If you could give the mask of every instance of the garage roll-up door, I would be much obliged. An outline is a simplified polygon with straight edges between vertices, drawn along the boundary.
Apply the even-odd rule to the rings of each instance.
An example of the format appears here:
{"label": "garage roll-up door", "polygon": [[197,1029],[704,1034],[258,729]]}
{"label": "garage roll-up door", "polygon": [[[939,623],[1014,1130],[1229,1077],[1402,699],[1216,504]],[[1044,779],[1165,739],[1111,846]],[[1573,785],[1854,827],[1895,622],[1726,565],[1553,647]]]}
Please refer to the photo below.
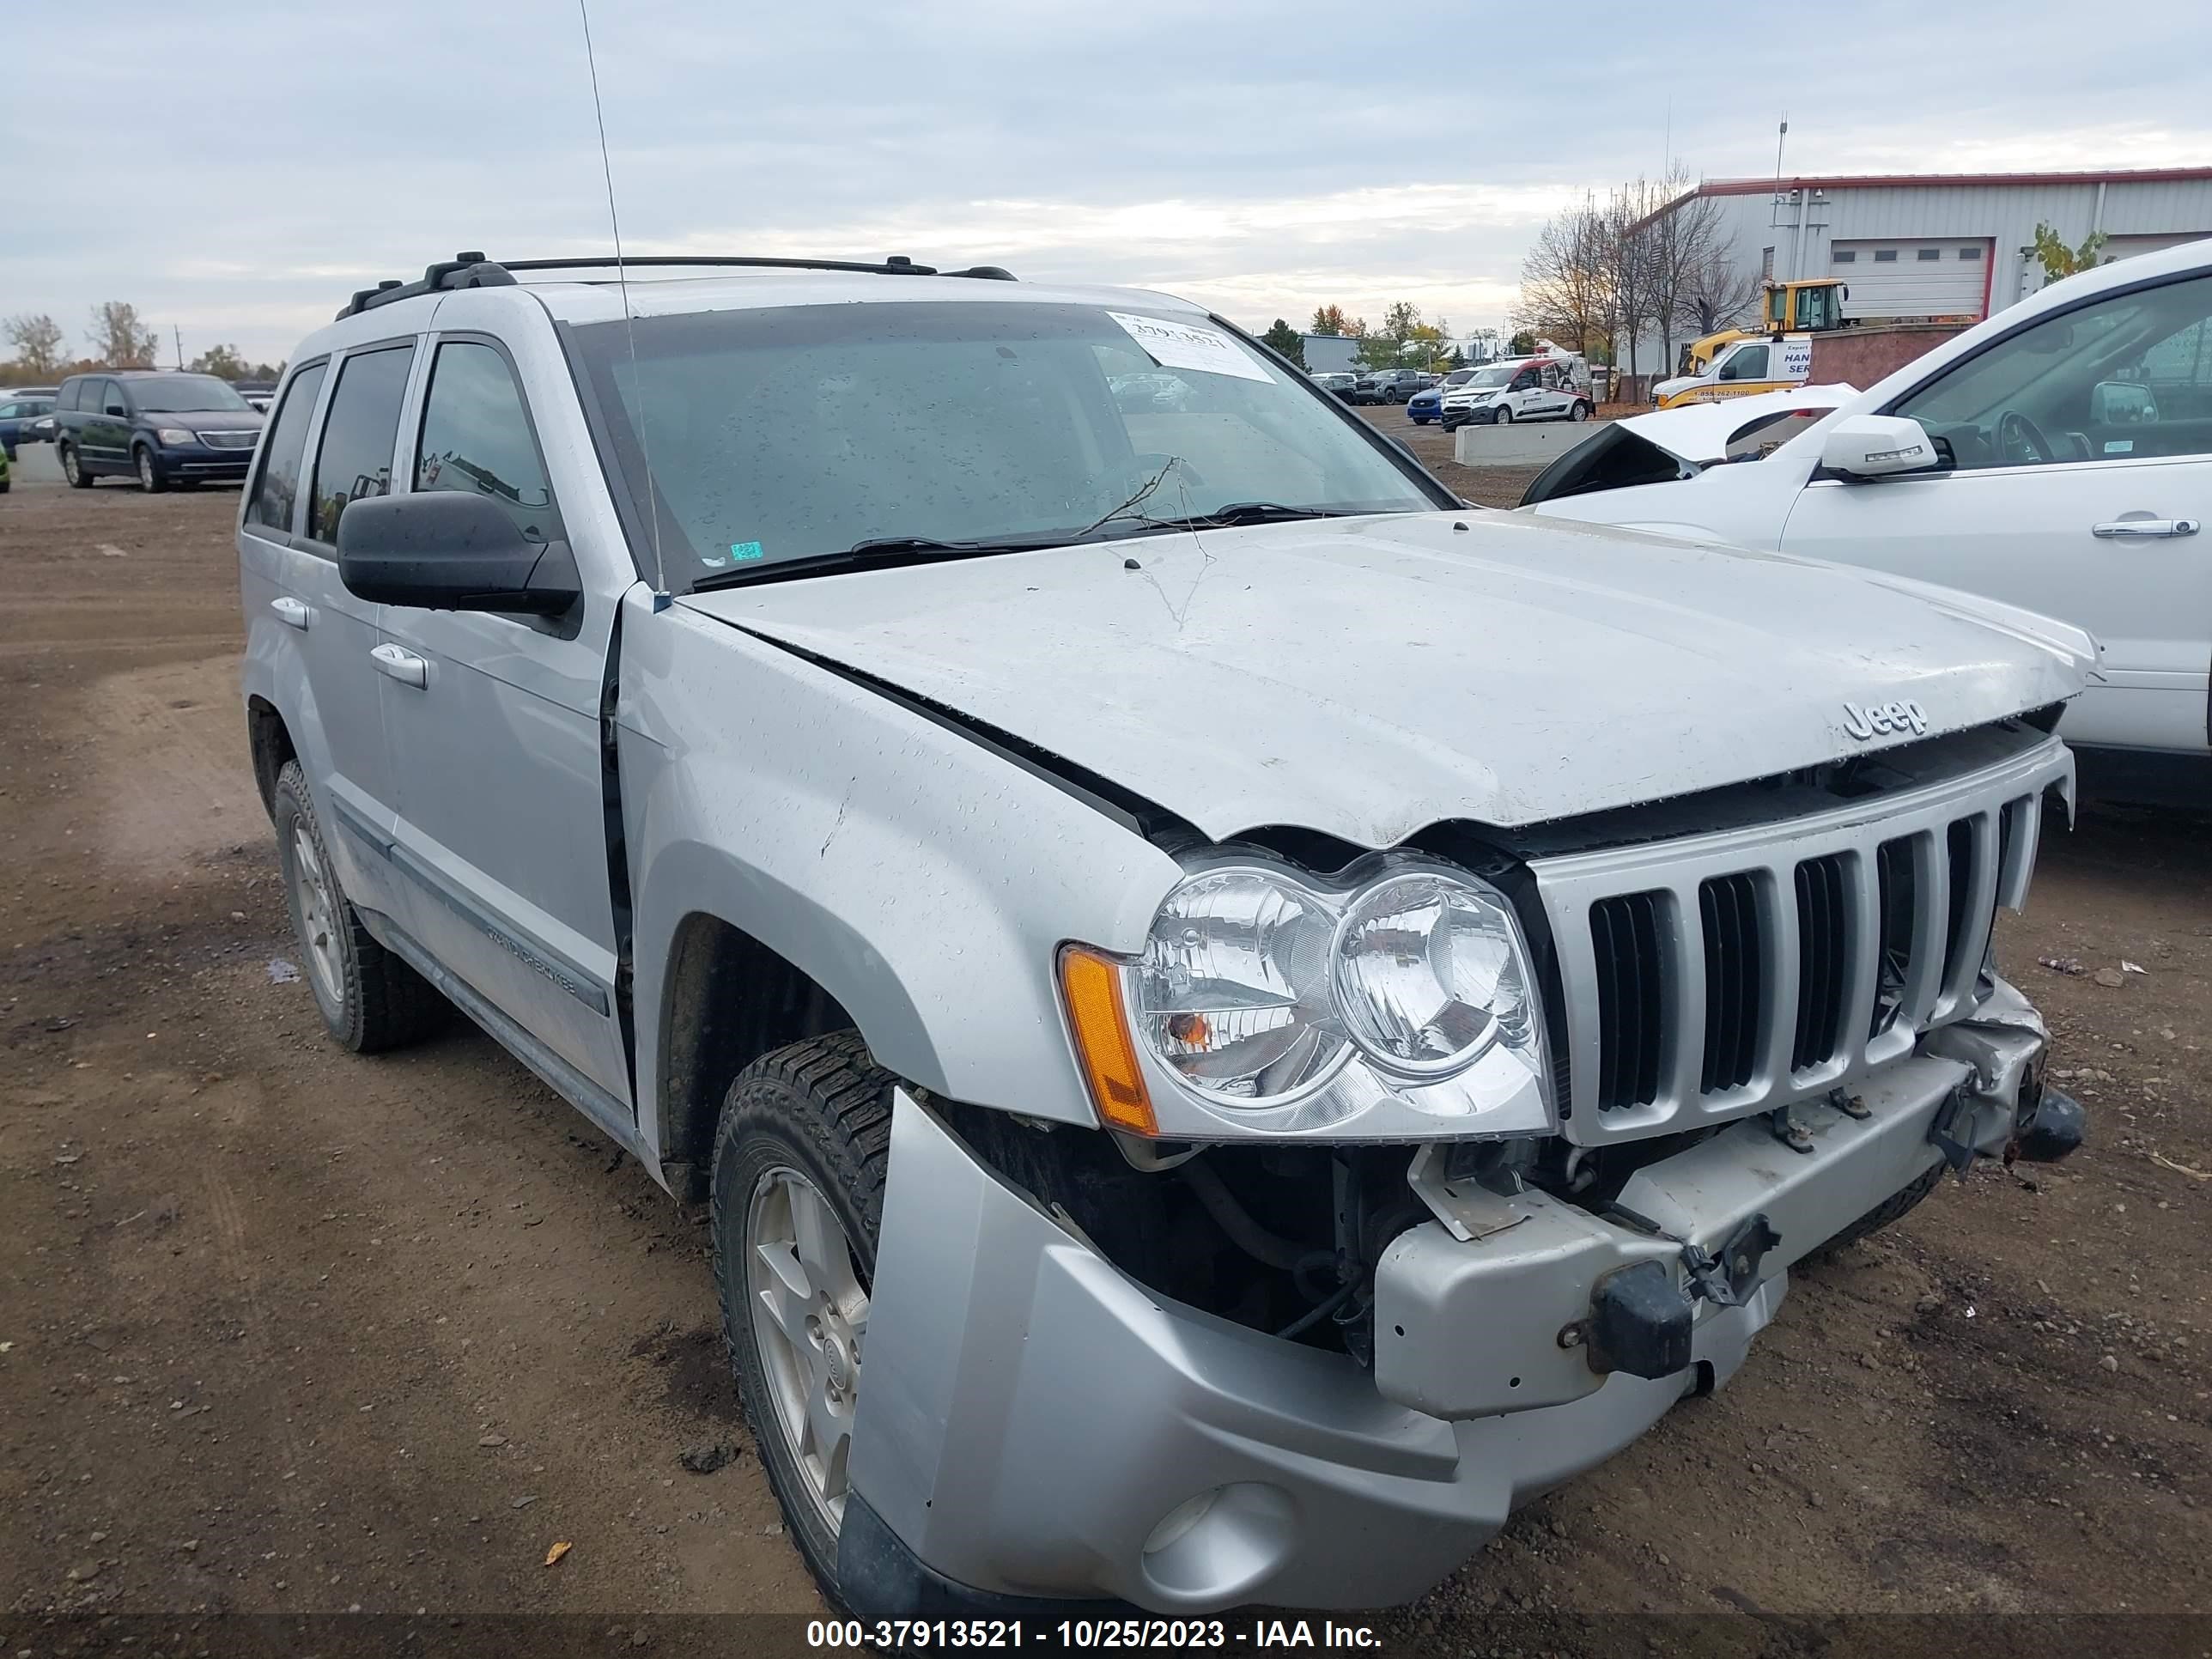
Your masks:
{"label": "garage roll-up door", "polygon": [[1838,240],[1832,244],[1830,272],[1848,285],[1842,312],[1848,318],[1870,320],[1895,318],[1979,318],[1984,315],[1991,251],[1989,238]]}

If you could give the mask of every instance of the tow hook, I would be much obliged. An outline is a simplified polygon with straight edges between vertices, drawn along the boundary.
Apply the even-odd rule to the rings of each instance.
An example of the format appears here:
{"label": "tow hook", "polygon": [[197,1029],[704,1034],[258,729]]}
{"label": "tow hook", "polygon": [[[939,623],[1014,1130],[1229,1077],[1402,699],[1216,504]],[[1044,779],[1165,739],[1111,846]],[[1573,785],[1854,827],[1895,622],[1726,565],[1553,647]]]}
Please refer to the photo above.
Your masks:
{"label": "tow hook", "polygon": [[1561,1348],[1588,1347],[1589,1367],[1599,1373],[1617,1371],[1650,1379],[1674,1376],[1691,1364],[1695,1299],[1704,1298],[1720,1307],[1736,1307],[1757,1282],[1761,1259],[1781,1240],[1763,1212],[1746,1218],[1714,1252],[1689,1242],[1680,1242],[1680,1257],[1686,1277],[1680,1286],[1662,1261],[1646,1260],[1607,1273],[1593,1289],[1589,1316],[1563,1328],[1557,1339]]}
{"label": "tow hook", "polygon": [[1755,1212],[1735,1229],[1714,1253],[1694,1243],[1684,1243],[1681,1257],[1692,1297],[1701,1297],[1723,1308],[1741,1306],[1742,1296],[1757,1283],[1759,1267],[1765,1254],[1781,1241],[1765,1212]]}
{"label": "tow hook", "polygon": [[1947,1164],[1962,1181],[1976,1154],[1971,1133],[1974,1120],[1974,1109],[1963,1087],[1954,1087],[1940,1105],[1929,1128],[1928,1140],[1940,1150]]}

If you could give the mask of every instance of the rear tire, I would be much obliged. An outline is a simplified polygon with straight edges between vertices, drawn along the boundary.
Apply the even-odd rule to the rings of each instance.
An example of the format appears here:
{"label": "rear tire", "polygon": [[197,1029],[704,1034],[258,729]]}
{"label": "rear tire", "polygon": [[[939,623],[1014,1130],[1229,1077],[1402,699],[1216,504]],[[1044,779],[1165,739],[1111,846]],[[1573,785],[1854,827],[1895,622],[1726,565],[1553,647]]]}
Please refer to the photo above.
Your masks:
{"label": "rear tire", "polygon": [[893,1075],[875,1065],[858,1032],[846,1031],[791,1045],[757,1060],[734,1080],[724,1102],[713,1161],[713,1254],[728,1355],[755,1447],[802,1558],[832,1606],[847,1610],[836,1566],[851,1425],[864,1363],[865,1333],[888,1164]]}
{"label": "rear tire", "polygon": [[1938,1183],[1948,1165],[1939,1161],[1909,1185],[1837,1233],[1812,1252],[1816,1255],[1827,1256],[1899,1221],[1927,1198]]}
{"label": "rear tire", "polygon": [[69,486],[78,489],[89,489],[94,484],[94,476],[83,467],[79,452],[75,445],[63,445],[59,447],[62,469]]}
{"label": "rear tire", "polygon": [[353,1053],[371,1054],[401,1047],[425,1035],[442,1021],[448,1006],[435,988],[370,935],[343,892],[321,832],[303,770],[297,761],[288,761],[278,773],[271,803],[288,903],[296,941],[303,957],[303,973],[331,1036]]}

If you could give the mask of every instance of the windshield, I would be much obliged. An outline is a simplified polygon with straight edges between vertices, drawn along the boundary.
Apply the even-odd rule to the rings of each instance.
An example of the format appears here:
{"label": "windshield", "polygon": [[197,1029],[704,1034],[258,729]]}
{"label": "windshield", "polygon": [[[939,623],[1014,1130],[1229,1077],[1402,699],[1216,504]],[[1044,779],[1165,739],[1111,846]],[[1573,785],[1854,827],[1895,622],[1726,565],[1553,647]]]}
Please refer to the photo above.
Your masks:
{"label": "windshield", "polygon": [[131,398],[140,412],[178,412],[224,410],[251,411],[251,405],[228,384],[210,375],[178,374],[161,378],[135,380],[130,383]]}
{"label": "windshield", "polygon": [[1446,389],[1456,387],[1468,383],[1474,378],[1479,371],[1468,368],[1452,370],[1444,377],[1441,386]]}
{"label": "windshield", "polygon": [[623,323],[577,326],[577,356],[632,501],[656,507],[665,580],[677,592],[707,574],[832,554],[886,538],[953,543],[1100,538],[1253,502],[1330,514],[1432,510],[1443,504],[1329,400],[1279,375],[1257,354],[1218,330],[1178,317],[1158,360],[1131,333],[1152,319],[1088,306],[981,301],[893,301],[735,310],[634,319],[635,364]]}
{"label": "windshield", "polygon": [[1479,389],[1502,386],[1510,383],[1519,365],[1514,364],[1500,364],[1486,368],[1475,373],[1470,383],[1474,387]]}

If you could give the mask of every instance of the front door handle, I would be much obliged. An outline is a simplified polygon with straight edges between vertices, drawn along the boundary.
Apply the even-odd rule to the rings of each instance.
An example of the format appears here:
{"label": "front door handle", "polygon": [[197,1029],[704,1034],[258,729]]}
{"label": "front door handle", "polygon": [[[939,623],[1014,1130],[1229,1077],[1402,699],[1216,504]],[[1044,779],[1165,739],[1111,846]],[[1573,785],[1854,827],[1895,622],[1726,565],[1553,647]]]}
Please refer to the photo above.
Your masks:
{"label": "front door handle", "polygon": [[298,599],[289,597],[280,597],[270,601],[270,609],[285,623],[295,629],[305,630],[309,627],[312,616],[310,607]]}
{"label": "front door handle", "polygon": [[2162,519],[2148,516],[2128,515],[2119,520],[2093,525],[2092,534],[2099,538],[2125,539],[2177,538],[2192,536],[2199,532],[2201,520],[2189,518]]}
{"label": "front door handle", "polygon": [[424,658],[395,644],[383,643],[373,648],[370,654],[379,672],[400,683],[419,688],[427,687],[429,665]]}

